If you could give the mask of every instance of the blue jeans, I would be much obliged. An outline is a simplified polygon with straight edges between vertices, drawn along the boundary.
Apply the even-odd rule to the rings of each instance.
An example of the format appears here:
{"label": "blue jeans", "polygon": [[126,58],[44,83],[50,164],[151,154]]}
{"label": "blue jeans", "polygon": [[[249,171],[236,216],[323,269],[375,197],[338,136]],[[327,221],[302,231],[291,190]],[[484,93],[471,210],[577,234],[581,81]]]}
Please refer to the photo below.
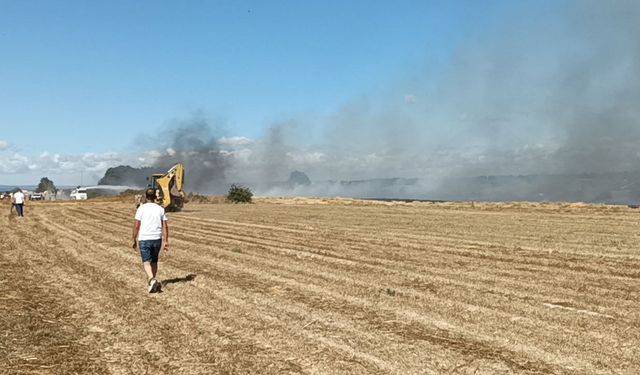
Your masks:
{"label": "blue jeans", "polygon": [[24,204],[15,204],[14,207],[15,205],[16,212],[18,216],[24,216]]}
{"label": "blue jeans", "polygon": [[157,263],[161,247],[162,242],[161,238],[156,240],[139,240],[139,247],[143,263],[144,262]]}

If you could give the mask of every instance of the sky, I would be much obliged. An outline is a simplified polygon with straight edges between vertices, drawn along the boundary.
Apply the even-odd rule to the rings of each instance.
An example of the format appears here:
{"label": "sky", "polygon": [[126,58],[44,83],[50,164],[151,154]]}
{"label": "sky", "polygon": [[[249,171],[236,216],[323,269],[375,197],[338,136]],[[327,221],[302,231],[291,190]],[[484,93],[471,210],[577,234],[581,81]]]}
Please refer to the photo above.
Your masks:
{"label": "sky", "polygon": [[[635,1],[224,1],[0,1],[0,184],[34,184],[45,175],[61,185],[94,184],[107,168],[123,164],[137,166],[153,165],[161,155],[174,152],[175,129],[200,129],[203,123],[212,149],[223,153],[227,180],[285,179],[292,170],[302,169],[314,179],[342,179],[441,176],[455,170],[457,174],[579,172],[632,168],[639,155],[629,150],[637,135],[638,116],[631,99],[612,102],[617,97],[636,98],[639,32],[636,26],[639,6]],[[612,155],[607,150],[613,146],[626,151]],[[583,134],[599,134],[597,143]],[[574,124],[589,124],[586,130]]]}

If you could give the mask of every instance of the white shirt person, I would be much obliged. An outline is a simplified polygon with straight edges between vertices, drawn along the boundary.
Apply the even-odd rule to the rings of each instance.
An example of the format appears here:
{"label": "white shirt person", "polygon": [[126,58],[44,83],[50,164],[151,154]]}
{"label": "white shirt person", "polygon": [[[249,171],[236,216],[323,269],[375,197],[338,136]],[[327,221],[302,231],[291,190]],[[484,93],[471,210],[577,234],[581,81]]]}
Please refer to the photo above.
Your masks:
{"label": "white shirt person", "polygon": [[135,219],[133,231],[133,248],[139,248],[144,268],[148,278],[148,292],[153,293],[161,291],[161,284],[156,278],[158,267],[158,258],[162,250],[168,250],[168,226],[164,208],[155,203],[156,196],[154,189],[147,189],[145,193],[147,202],[138,207],[135,215]]}

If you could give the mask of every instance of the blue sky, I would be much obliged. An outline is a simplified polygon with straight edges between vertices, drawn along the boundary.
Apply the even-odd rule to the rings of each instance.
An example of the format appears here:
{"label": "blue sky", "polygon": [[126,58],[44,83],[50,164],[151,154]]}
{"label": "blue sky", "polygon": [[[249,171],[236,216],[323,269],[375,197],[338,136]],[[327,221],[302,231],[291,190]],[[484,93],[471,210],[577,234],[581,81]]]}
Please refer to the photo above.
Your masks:
{"label": "blue sky", "polygon": [[117,152],[131,149],[137,135],[155,133],[173,119],[189,116],[193,111],[201,111],[222,120],[221,135],[259,138],[271,124],[301,114],[325,114],[333,111],[351,98],[378,90],[410,71],[420,69],[429,64],[445,64],[457,41],[477,23],[488,22],[484,8],[471,2],[385,1],[143,1],[30,1],[3,1],[0,6],[0,123],[3,129],[0,144],[24,156],[39,155],[44,152],[66,154]]}
{"label": "blue sky", "polygon": [[[227,134],[258,137],[270,123],[304,112],[329,112],[352,97],[373,91],[411,70],[429,63],[444,63],[460,35],[470,28],[468,23],[482,14],[469,17],[468,13],[482,10],[467,3],[415,1],[336,1],[332,2],[290,1],[108,1],[2,1],[0,11],[0,122],[6,130],[1,137],[22,152],[93,152],[116,151],[129,147],[134,133],[154,132],[168,120],[186,115],[195,110],[203,110],[225,120]],[[45,137],[26,136],[37,132]]]}
{"label": "blue sky", "polygon": [[[510,155],[527,149],[527,163],[477,173],[523,173],[539,171],[538,154],[547,157],[562,148],[562,139],[576,129],[547,115],[559,112],[551,103],[582,95],[587,103],[602,103],[599,92],[611,99],[619,92],[638,89],[619,80],[638,63],[631,46],[637,45],[633,19],[638,12],[634,2],[562,1],[270,1],[0,1],[0,183],[30,183],[47,174],[65,183],[73,183],[80,172],[96,181],[107,167],[123,164],[143,165],[152,159],[154,141],[140,143],[140,137],[161,137],[163,130],[196,116],[206,116],[213,124],[215,136],[243,141],[229,146],[230,156],[247,163],[265,158],[257,154],[277,126],[287,130],[281,141],[281,175],[294,168],[316,168],[318,176],[341,178],[408,176],[433,172],[433,165],[467,166],[498,152]],[[598,82],[610,92],[569,85],[568,80]],[[611,57],[597,65],[596,53],[606,48],[612,46],[605,54]],[[463,137],[467,143],[453,152],[450,148]],[[574,112],[565,111],[562,120],[574,121]],[[619,72],[619,76],[603,77],[604,72]],[[574,75],[574,66],[584,67]]]}

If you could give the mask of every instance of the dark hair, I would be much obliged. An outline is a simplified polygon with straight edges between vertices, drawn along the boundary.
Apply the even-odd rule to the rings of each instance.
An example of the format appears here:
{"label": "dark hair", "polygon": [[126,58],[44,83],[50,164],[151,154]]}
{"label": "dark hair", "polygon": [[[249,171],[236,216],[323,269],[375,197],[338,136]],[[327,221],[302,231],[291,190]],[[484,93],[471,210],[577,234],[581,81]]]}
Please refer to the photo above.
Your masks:
{"label": "dark hair", "polygon": [[150,188],[145,191],[146,200],[149,201],[155,201],[156,197],[156,192],[154,189]]}

